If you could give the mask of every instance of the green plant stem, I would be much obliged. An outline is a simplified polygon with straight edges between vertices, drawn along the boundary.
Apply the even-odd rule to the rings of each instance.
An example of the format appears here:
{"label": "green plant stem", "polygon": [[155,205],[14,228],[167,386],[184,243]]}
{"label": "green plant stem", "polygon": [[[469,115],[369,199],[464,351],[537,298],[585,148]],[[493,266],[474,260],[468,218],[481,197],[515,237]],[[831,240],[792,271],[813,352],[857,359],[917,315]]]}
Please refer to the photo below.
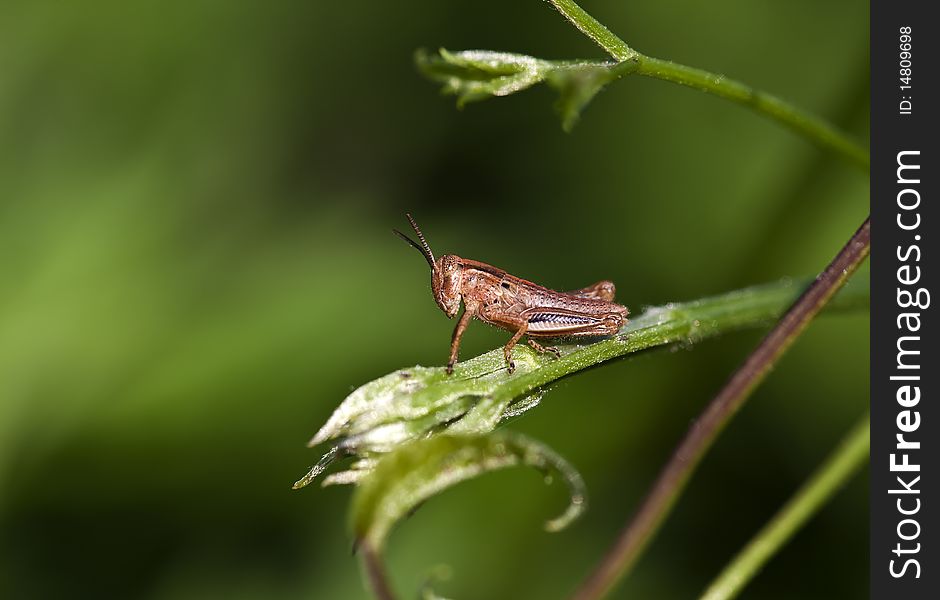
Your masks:
{"label": "green plant stem", "polygon": [[[787,281],[744,289],[715,297],[651,308],[625,326],[617,336],[589,345],[559,346],[563,356],[559,359],[543,354],[539,355],[524,348],[515,349],[516,363],[521,363],[519,352],[525,352],[538,367],[532,370],[520,366],[514,374],[501,378],[500,385],[490,393],[494,399],[504,401],[526,395],[555,380],[611,359],[658,346],[677,343],[694,344],[706,338],[744,328],[760,325],[779,318],[805,287],[801,284]],[[868,301],[868,290],[853,286],[851,293],[841,294],[837,308],[851,308]],[[486,357],[501,372],[505,367],[501,348],[482,355],[479,359]]]}
{"label": "green plant stem", "polygon": [[720,432],[793,342],[867,257],[870,249],[870,219],[866,220],[827,267],[796,301],[734,374],[693,425],[661,473],[638,511],[621,532],[613,546],[574,596],[578,600],[593,600],[605,596],[630,570],[671,510],[699,462]]}
{"label": "green plant stem", "polygon": [[827,122],[776,97],[719,74],[644,55],[634,50],[622,39],[601,24],[572,0],[548,0],[571,23],[596,43],[618,62],[625,63],[622,74],[634,73],[683,85],[736,102],[786,126],[823,148],[831,149],[867,172],[870,167],[869,152],[864,148]]}
{"label": "green plant stem", "polygon": [[664,60],[638,54],[633,60],[638,61],[634,73],[680,84],[727,99],[745,106],[786,126],[822,147],[836,152],[866,171],[870,168],[869,152],[824,120],[804,111],[777,97],[755,89],[745,84],[718,74]]}
{"label": "green plant stem", "polygon": [[767,561],[774,554],[785,544],[868,459],[870,444],[870,417],[866,415],[796,494],[726,567],[704,593],[701,600],[725,600],[735,597]]}
{"label": "green plant stem", "polygon": [[639,55],[626,42],[608,29],[583,9],[575,2],[571,0],[548,0],[558,12],[583,33],[590,38],[609,54],[619,62],[625,61]]}

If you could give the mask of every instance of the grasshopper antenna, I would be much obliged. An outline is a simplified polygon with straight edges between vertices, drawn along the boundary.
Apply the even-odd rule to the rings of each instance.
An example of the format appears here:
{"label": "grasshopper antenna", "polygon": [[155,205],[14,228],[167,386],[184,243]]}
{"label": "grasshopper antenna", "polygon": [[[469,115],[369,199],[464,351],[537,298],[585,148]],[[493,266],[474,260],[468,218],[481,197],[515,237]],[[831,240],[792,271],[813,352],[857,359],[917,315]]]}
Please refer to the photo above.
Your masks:
{"label": "grasshopper antenna", "polygon": [[433,254],[427,242],[415,221],[409,213],[405,214],[417,235],[421,243],[420,245],[416,242],[401,232],[396,229],[392,231],[410,245],[417,249],[425,258],[429,264],[432,270],[435,268],[435,262]]}

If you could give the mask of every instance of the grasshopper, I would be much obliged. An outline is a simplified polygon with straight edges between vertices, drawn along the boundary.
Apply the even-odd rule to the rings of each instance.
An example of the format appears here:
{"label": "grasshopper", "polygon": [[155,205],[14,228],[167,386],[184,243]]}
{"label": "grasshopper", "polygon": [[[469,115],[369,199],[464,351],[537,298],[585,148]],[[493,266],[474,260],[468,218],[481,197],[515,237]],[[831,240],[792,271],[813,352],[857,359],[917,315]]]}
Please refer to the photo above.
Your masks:
{"label": "grasshopper", "polygon": [[550,352],[560,358],[560,351],[554,346],[542,346],[534,338],[560,338],[609,336],[617,333],[626,322],[627,308],[614,302],[615,286],[611,281],[600,281],[588,287],[566,292],[558,292],[517,277],[488,264],[451,255],[444,255],[436,260],[423,234],[410,214],[405,214],[418,237],[420,244],[394,228],[395,233],[424,256],[431,268],[431,287],[436,302],[449,319],[456,316],[463,300],[464,310],[454,329],[446,372],[451,375],[456,364],[461,338],[473,317],[514,333],[504,348],[504,358],[511,374],[515,369],[511,351],[523,336],[527,336],[529,345],[538,352]]}

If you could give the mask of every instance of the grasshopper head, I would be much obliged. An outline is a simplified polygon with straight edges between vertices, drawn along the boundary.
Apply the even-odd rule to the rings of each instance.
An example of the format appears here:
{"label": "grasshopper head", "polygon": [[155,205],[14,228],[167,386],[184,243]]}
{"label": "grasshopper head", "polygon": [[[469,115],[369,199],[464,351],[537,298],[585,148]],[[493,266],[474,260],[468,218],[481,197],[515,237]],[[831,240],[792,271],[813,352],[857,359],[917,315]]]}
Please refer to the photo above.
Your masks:
{"label": "grasshopper head", "polygon": [[436,262],[432,271],[432,290],[437,304],[449,318],[453,318],[459,310],[461,299],[461,283],[463,271],[460,258],[454,255],[444,255]]}
{"label": "grasshopper head", "polygon": [[449,318],[453,318],[458,312],[461,299],[460,293],[462,274],[462,267],[460,258],[453,255],[445,255],[436,261],[425,238],[410,214],[405,214],[421,243],[416,242],[397,230],[392,230],[407,243],[418,250],[425,258],[431,268],[431,285],[435,300],[439,306]]}

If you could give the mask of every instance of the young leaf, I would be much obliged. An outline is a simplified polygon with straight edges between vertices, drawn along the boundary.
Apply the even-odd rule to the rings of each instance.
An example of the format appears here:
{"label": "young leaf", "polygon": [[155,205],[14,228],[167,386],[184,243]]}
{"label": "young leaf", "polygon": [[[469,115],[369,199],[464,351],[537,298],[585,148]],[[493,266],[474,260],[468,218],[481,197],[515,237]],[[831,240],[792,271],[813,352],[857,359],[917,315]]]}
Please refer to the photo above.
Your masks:
{"label": "young leaf", "polygon": [[568,484],[570,501],[564,513],[546,523],[546,529],[553,532],[562,529],[582,513],[586,504],[583,479],[572,466],[546,446],[521,435],[505,432],[476,436],[440,435],[403,446],[381,458],[369,476],[361,481],[352,500],[352,526],[356,540],[365,542],[376,552],[380,552],[393,526],[423,502],[440,492],[458,483],[498,469],[521,465],[530,466],[546,473],[555,472]]}
{"label": "young leaf", "polygon": [[419,49],[415,57],[417,66],[427,77],[443,84],[444,93],[457,95],[460,108],[468,102],[482,100],[492,96],[505,96],[524,89],[542,81],[550,68],[550,63],[526,55],[479,50],[464,51],[452,53],[441,48],[437,57]]}
{"label": "young leaf", "polygon": [[528,88],[542,82],[547,82],[560,93],[557,105],[566,132],[575,124],[582,109],[606,84],[618,78],[633,67],[633,63],[616,63],[608,61],[549,61],[526,55],[479,50],[451,52],[441,48],[437,56],[420,50],[415,55],[416,65],[426,77],[443,84],[443,92],[458,96],[458,106],[496,96],[505,96]]}

